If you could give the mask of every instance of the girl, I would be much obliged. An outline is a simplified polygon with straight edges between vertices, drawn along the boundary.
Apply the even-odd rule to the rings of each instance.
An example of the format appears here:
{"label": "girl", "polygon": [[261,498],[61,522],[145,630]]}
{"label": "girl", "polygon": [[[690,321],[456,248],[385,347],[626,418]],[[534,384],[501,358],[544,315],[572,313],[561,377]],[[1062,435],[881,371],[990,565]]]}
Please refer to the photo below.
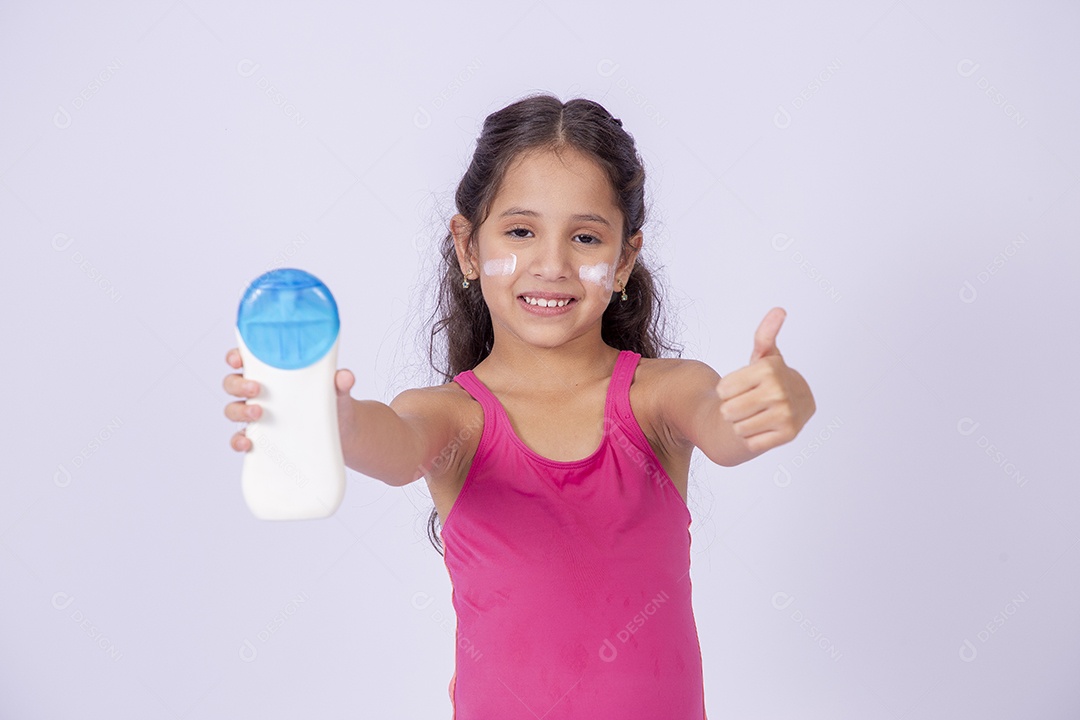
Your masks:
{"label": "girl", "polygon": [[[435,506],[429,522],[434,544],[443,541],[457,618],[456,667],[449,689],[455,720],[559,718],[705,720],[700,648],[691,604],[688,469],[695,446],[716,464],[733,467],[794,438],[816,409],[803,376],[786,366],[774,342],[785,312],[774,307],[756,332],[750,365],[723,378],[701,361],[657,357],[666,348],[654,327],[658,301],[651,274],[639,259],[645,215],[644,170],[632,138],[600,104],[536,94],[487,116],[469,168],[456,191],[457,210],[444,241],[438,320],[431,333],[447,332],[446,384],[403,391],[388,404],[351,399],[352,373],[343,369],[336,374],[342,446],[348,468],[398,487],[425,477]],[[225,377],[225,391],[242,398],[256,398],[259,386],[234,373]],[[238,400],[226,406],[226,417],[239,422],[259,418],[259,406]],[[246,452],[252,445],[241,430],[232,437],[232,448]],[[239,369],[239,353],[232,349],[226,362]]]}

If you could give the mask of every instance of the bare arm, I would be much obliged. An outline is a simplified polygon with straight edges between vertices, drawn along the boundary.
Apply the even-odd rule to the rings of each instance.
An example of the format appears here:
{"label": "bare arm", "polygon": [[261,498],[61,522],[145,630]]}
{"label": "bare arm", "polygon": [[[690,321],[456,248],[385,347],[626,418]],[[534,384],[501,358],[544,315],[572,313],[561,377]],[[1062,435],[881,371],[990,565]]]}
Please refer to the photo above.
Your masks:
{"label": "bare arm", "polygon": [[[389,405],[378,401],[348,399],[353,405],[352,419],[341,426],[342,448],[346,465],[357,472],[382,481],[392,486],[405,486],[424,476],[434,460],[449,444],[454,433],[451,405],[435,391],[430,389],[408,389],[397,395]],[[341,417],[351,417],[348,412]]]}
{"label": "bare arm", "polygon": [[778,353],[754,361],[750,366],[730,373],[723,379],[707,364],[694,360],[678,360],[665,376],[659,403],[660,418],[666,434],[678,445],[699,447],[714,463],[730,467],[743,463],[795,438],[817,408],[812,394],[803,376],[784,364]]}
{"label": "bare arm", "polygon": [[732,467],[757,456],[735,431],[731,423],[725,420],[720,413],[720,400],[715,388],[722,377],[706,363],[690,359],[675,360],[665,375],[662,391],[658,393],[660,420],[667,434],[677,445],[697,447],[713,462],[722,466]]}
{"label": "bare arm", "polygon": [[[450,442],[456,431],[457,415],[447,393],[436,388],[411,389],[401,392],[389,405],[374,400],[355,400],[349,393],[355,382],[355,376],[348,369],[339,369],[335,375],[335,390],[337,394],[338,423],[344,460],[347,467],[393,486],[404,486],[425,475],[438,457],[456,449]],[[261,417],[262,409],[258,403],[259,383],[245,379],[241,373],[226,374],[223,385],[228,394],[244,399],[228,403],[225,408],[225,417],[238,422],[254,421]],[[239,452],[247,452],[252,446],[243,429],[230,438],[230,447]],[[242,360],[236,347],[226,353],[226,362],[233,368],[242,369]]]}

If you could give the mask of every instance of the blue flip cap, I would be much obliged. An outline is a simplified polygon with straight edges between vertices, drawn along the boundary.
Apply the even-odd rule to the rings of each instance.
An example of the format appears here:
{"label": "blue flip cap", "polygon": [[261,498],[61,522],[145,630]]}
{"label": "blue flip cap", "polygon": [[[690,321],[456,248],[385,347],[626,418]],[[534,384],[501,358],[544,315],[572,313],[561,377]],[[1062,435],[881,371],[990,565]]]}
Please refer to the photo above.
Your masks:
{"label": "blue flip cap", "polygon": [[250,283],[240,302],[237,317],[237,328],[247,347],[259,360],[273,367],[284,369],[296,369],[310,366],[324,356],[333,345],[338,335],[340,325],[336,302],[326,285],[313,275],[295,268],[280,268],[264,273]]}

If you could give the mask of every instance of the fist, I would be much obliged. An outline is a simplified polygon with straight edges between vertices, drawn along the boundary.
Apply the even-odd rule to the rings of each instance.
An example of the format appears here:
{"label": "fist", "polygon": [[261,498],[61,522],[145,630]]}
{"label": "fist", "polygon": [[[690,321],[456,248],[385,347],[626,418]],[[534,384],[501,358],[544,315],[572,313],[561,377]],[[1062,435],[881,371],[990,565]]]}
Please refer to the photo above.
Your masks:
{"label": "fist", "polygon": [[776,306],[768,312],[755,332],[753,349],[749,365],[723,376],[717,384],[716,391],[720,400],[720,416],[731,424],[736,434],[744,441],[755,456],[794,439],[815,411],[816,407],[808,385],[799,373],[786,365],[776,345],[776,337],[786,317],[784,309]]}

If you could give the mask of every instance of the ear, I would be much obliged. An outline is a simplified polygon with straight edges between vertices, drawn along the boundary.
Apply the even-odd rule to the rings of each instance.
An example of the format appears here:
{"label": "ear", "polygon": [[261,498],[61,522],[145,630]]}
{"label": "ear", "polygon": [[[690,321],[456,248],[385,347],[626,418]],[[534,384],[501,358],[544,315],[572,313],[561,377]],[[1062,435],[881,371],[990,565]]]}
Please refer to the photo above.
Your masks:
{"label": "ear", "polygon": [[624,287],[630,275],[642,245],[643,239],[642,233],[640,230],[628,239],[629,244],[635,248],[631,251],[627,251],[625,245],[621,246],[622,258],[618,264],[615,275],[615,282],[618,287]]}
{"label": "ear", "polygon": [[471,229],[471,223],[460,213],[453,216],[450,223],[450,231],[453,235],[459,266],[467,275],[477,268],[479,264],[476,255],[468,248]]}

